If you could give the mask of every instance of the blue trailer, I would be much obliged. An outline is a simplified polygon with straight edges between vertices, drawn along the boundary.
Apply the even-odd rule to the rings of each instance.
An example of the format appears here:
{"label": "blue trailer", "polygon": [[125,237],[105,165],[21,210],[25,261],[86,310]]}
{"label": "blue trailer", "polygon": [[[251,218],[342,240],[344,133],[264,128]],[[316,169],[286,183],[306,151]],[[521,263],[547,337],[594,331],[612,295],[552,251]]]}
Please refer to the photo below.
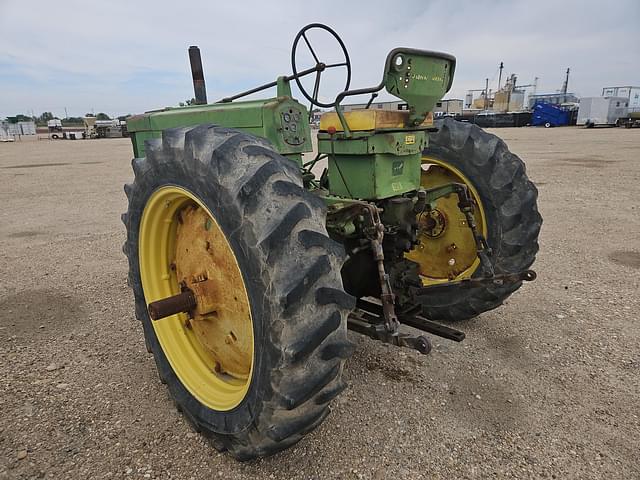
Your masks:
{"label": "blue trailer", "polygon": [[547,127],[564,126],[569,125],[570,121],[570,112],[567,111],[556,105],[542,102],[536,102],[533,107],[531,124],[534,126],[543,126]]}

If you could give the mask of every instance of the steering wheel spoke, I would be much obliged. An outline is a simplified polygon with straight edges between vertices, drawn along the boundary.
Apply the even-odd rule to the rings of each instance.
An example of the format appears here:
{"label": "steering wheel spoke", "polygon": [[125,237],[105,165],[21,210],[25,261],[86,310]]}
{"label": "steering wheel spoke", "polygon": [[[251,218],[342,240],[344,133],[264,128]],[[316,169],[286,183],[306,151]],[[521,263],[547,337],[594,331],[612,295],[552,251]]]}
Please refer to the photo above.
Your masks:
{"label": "steering wheel spoke", "polygon": [[313,99],[310,104],[309,111],[309,121],[311,121],[313,114],[312,112],[313,110],[314,101],[317,101],[317,98],[318,94],[321,75],[322,71],[320,70],[319,69],[316,73],[316,75],[312,97]]}
{"label": "steering wheel spoke", "polygon": [[303,38],[309,49],[313,57],[317,64],[321,63],[317,56],[308,39],[306,36],[306,34],[303,34],[302,38]]}
{"label": "steering wheel spoke", "polygon": [[[293,77],[302,95],[311,103],[310,113],[314,105],[323,108],[330,108],[335,106],[336,102],[326,103],[319,100],[321,77],[321,73],[328,68],[342,67],[346,67],[346,80],[343,92],[349,89],[351,78],[351,64],[347,50],[342,40],[334,30],[324,24],[314,23],[306,26],[298,32],[294,40],[291,55]],[[344,61],[328,64],[321,61],[312,46],[307,36],[307,32],[314,29],[327,31],[337,42],[342,51],[344,57]],[[311,96],[300,81],[300,77],[305,74],[312,73],[313,69],[304,69],[299,72],[296,60],[297,49],[301,38],[308,48],[315,62],[316,75],[313,90]]]}
{"label": "steering wheel spoke", "polygon": [[313,100],[317,100],[317,98],[319,91],[319,87],[321,75],[322,71],[317,71],[316,73],[316,77],[314,85],[313,93],[312,98],[313,96]]}

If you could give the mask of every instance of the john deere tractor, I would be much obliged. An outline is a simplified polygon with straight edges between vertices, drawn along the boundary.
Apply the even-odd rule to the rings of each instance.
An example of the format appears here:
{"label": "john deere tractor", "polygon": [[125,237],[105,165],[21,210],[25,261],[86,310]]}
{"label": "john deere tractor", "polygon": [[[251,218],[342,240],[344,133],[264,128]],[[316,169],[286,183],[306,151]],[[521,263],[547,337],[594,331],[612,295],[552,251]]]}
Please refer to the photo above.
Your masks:
{"label": "john deere tractor", "polygon": [[[448,119],[433,123],[432,108],[451,87],[457,60],[448,54],[409,48],[395,48],[386,56],[381,83],[371,88],[350,90],[351,63],[343,41],[327,26],[311,23],[296,35],[292,51],[292,74],[214,103],[207,102],[199,48],[189,48],[196,102],[189,106],[151,111],[127,120],[133,146],[133,183],[125,185],[129,208],[122,218],[128,232],[124,250],[129,262],[129,282],[135,297],[135,312],[143,327],[147,348],[154,355],[159,375],[183,415],[218,448],[242,460],[268,455],[290,446],[321,423],[328,413],[330,402],[344,390],[343,366],[355,347],[346,336],[349,329],[386,343],[430,353],[429,333],[459,342],[465,337],[450,321],[470,318],[497,307],[535,273],[529,269],[536,256],[541,219],[536,206],[537,190],[526,176],[524,163],[498,138],[473,125]],[[345,87],[331,102],[320,98],[321,80],[330,71],[345,74]],[[310,40],[321,33],[337,43],[339,60],[323,62]],[[370,108],[372,101],[383,90],[404,102],[397,111]],[[321,116],[315,156],[309,119],[314,107],[333,109]],[[342,102],[355,95],[366,96],[370,103],[347,111]],[[236,99],[274,88],[276,96],[242,101]],[[293,82],[310,105],[309,109],[291,96]],[[300,68],[301,51],[310,59],[308,68]]]}

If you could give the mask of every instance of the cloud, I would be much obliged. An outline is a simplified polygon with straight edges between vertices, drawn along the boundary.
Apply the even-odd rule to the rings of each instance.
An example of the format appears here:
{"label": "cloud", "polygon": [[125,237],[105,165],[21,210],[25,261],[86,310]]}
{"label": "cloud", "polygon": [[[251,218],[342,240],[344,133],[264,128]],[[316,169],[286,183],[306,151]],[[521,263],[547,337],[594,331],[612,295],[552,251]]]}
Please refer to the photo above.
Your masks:
{"label": "cloud", "polygon": [[[636,38],[640,4],[633,0],[621,0],[614,3],[540,0],[535,2],[471,1],[340,2],[336,1],[225,2],[197,1],[182,3],[143,0],[134,2],[113,1],[108,4],[82,1],[21,3],[0,0],[0,117],[21,112],[51,110],[58,114],[80,115],[92,110],[118,114],[136,112],[177,103],[193,95],[186,49],[194,43],[201,47],[210,101],[290,73],[290,46],[297,30],[307,23],[318,21],[333,26],[346,42],[353,62],[353,87],[369,86],[379,81],[386,52],[398,45],[452,52],[459,60],[451,96],[462,98],[468,88],[482,88],[487,77],[497,84],[496,69],[501,60],[505,63],[505,74],[517,72],[520,83],[532,83],[534,77],[540,77],[538,91],[553,91],[561,88],[566,67],[572,67],[569,89],[583,95],[598,95],[604,85],[640,84],[640,70],[636,67],[640,52],[639,42],[622,42],[623,38]],[[339,78],[324,81],[322,91],[336,93],[343,87]],[[317,48],[330,50],[332,45],[326,41]]]}

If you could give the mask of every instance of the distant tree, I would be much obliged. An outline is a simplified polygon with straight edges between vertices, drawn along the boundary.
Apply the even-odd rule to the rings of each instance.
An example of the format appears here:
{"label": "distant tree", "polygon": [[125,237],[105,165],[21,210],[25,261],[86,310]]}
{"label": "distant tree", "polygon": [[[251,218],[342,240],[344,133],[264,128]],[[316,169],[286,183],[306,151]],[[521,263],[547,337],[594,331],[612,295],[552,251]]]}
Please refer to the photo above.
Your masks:
{"label": "distant tree", "polygon": [[65,126],[70,126],[83,125],[83,118],[81,117],[68,117],[62,120],[62,124]]}
{"label": "distant tree", "polygon": [[32,121],[35,119],[31,117],[23,114],[18,114],[14,116],[7,117],[7,119],[10,123],[25,122]]}
{"label": "distant tree", "polygon": [[36,124],[42,126],[46,126],[48,121],[50,120],[57,119],[51,112],[43,112],[40,116],[36,117],[35,118]]}
{"label": "distant tree", "polygon": [[41,123],[45,123],[56,118],[51,112],[44,112],[38,117],[38,121]]}
{"label": "distant tree", "polygon": [[117,117],[119,121],[125,121],[133,114],[128,114],[126,115],[122,115]]}
{"label": "distant tree", "polygon": [[111,120],[111,118],[106,114],[101,112],[96,115],[97,120]]}
{"label": "distant tree", "polygon": [[179,103],[179,106],[184,106],[195,105],[196,103],[196,102],[195,98],[191,98]]}
{"label": "distant tree", "polygon": [[96,117],[96,115],[92,113],[87,113],[86,112],[85,117]]}

